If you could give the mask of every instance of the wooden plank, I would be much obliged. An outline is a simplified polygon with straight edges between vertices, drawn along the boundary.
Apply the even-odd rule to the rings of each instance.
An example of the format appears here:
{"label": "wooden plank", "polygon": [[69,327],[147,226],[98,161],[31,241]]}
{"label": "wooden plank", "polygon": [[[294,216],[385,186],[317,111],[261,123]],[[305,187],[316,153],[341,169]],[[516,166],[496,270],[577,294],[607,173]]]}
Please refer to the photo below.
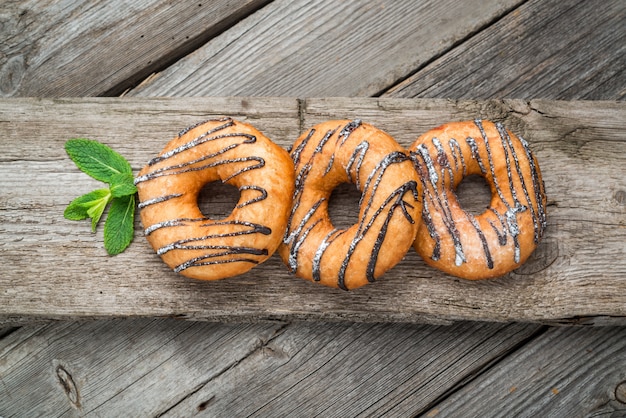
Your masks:
{"label": "wooden plank", "polygon": [[11,0],[0,3],[0,27],[3,40],[0,44],[0,96],[62,96],[119,94],[153,72],[191,51],[235,22],[265,4],[267,0],[213,1],[206,2],[150,0],[132,1],[83,1],[29,0],[19,1]]}
{"label": "wooden plank", "polygon": [[521,2],[517,0],[473,0],[460,3],[453,0],[412,2],[373,2],[365,0],[342,2],[328,0],[313,2],[306,0],[278,0],[233,27],[225,34],[212,40],[187,57],[147,80],[127,94],[146,96],[162,95],[173,96],[223,96],[240,95],[323,97],[328,96],[370,96],[379,92],[497,18]]}
{"label": "wooden plank", "polygon": [[[210,320],[290,319],[445,322],[462,319],[497,321],[532,321],[548,323],[623,323],[626,312],[626,284],[624,183],[626,146],[623,136],[626,105],[612,102],[494,101],[489,102],[385,99],[310,99],[303,101],[286,98],[127,99],[2,100],[0,128],[5,151],[0,166],[3,182],[0,256],[5,269],[0,281],[0,315],[5,322],[52,318],[143,316],[171,316]],[[182,127],[217,113],[250,120],[283,147],[288,147],[303,126],[334,117],[361,117],[388,131],[405,145],[422,132],[446,121],[481,117],[498,120],[528,139],[540,162],[549,197],[549,223],[547,235],[532,260],[516,272],[496,280],[473,283],[454,279],[426,266],[413,251],[379,282],[352,293],[328,289],[291,277],[277,256],[239,278],[208,283],[186,279],[171,272],[154,254],[140,234],[128,251],[113,258],[104,253],[100,234],[92,235],[86,223],[64,221],[62,210],[73,197],[97,187],[97,183],[78,171],[64,154],[62,143],[68,137],[85,136],[104,141],[129,158],[135,171],[148,161]]]}
{"label": "wooden plank", "polygon": [[201,412],[209,416],[293,416],[297,407],[297,416],[356,416],[360,414],[406,416],[424,409],[451,385],[485,367],[492,359],[502,357],[518,344],[536,334],[541,327],[536,325],[507,324],[494,331],[493,324],[478,323],[439,327],[408,324],[349,324],[312,322],[291,326],[281,323],[257,324],[226,324],[142,319],[138,320],[94,321],[81,323],[65,322],[39,327],[26,326],[0,341],[0,374],[3,384],[0,409],[3,416],[141,416],[188,417]]}
{"label": "wooden plank", "polygon": [[406,80],[394,86],[384,94],[394,97],[441,97],[477,99],[509,98],[589,99],[593,100],[624,99],[626,80],[626,30],[626,2],[619,0],[578,0],[556,1],[533,0],[524,3],[513,12],[422,68]]}
{"label": "wooden plank", "polygon": [[552,328],[500,362],[447,399],[431,408],[425,416],[466,417],[470,416],[491,417],[517,416],[584,417],[623,417],[626,412],[626,328]]}
{"label": "wooden plank", "polygon": [[132,320],[51,323],[44,326],[23,327],[0,341],[2,391],[0,397],[0,413],[5,416],[154,416],[187,396],[190,391],[218,377],[254,352],[262,349],[285,325],[280,323],[252,324],[226,324],[144,319]]}
{"label": "wooden plank", "polygon": [[167,412],[166,417],[185,417],[201,407],[211,416],[313,416],[336,417],[361,416],[414,416],[426,410],[429,404],[465,376],[483,368],[488,362],[504,355],[513,347],[531,336],[537,329],[536,325],[509,324],[495,331],[492,324],[459,324],[449,327],[379,324],[353,324],[329,326],[323,323],[312,323],[297,327],[291,327],[267,345],[264,351],[256,353],[196,392]]}

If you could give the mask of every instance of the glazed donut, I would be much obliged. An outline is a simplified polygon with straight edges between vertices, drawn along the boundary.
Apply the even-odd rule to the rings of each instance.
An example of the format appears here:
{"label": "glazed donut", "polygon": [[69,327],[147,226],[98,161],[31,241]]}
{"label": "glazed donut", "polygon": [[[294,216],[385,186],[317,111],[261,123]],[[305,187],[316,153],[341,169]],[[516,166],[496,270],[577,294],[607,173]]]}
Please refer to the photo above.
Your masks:
{"label": "glazed donut", "polygon": [[[298,277],[345,290],[357,288],[375,280],[401,260],[413,243],[421,213],[417,175],[405,150],[388,134],[360,121],[336,120],[316,125],[297,139],[291,150],[296,172],[296,185],[292,209],[283,243],[279,248],[279,253],[287,267]],[[361,192],[359,207],[359,222],[346,229],[338,229],[333,226],[328,213],[328,203],[332,190],[342,183],[353,183]]]}
{"label": "glazed donut", "polygon": [[[546,224],[546,197],[538,163],[532,154],[526,141],[509,132],[500,124],[487,121],[476,120],[445,124],[426,133],[417,139],[409,150],[423,187],[423,222],[418,231],[414,247],[429,265],[461,278],[476,280],[500,276],[520,266],[534,250],[542,237]],[[490,205],[482,214],[475,216],[465,211],[460,205],[455,194],[455,189],[467,175],[479,175],[486,179],[492,194]]]}
{"label": "glazed donut", "polygon": [[[245,272],[270,257],[280,244],[290,212],[294,183],[293,164],[287,151],[275,144],[253,127],[227,117],[201,123],[187,128],[165,146],[162,152],[142,169],[134,181],[138,189],[140,215],[146,238],[163,261],[175,271],[187,277],[205,280],[214,280],[234,276]],[[240,193],[238,204],[226,219],[212,220],[203,215],[197,204],[198,195],[205,184],[218,180],[237,187]]]}

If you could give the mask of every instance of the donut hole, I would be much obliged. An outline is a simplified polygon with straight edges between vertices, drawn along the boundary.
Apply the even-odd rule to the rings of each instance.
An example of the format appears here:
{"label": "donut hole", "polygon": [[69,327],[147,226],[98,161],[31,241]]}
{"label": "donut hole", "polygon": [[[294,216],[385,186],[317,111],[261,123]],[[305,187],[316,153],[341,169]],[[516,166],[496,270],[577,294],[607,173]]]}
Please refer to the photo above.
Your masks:
{"label": "donut hole", "polygon": [[206,184],[201,190],[198,196],[197,201],[198,207],[204,216],[211,219],[216,220],[227,218],[235,208],[240,198],[240,194],[238,188],[229,184],[223,183],[220,181],[214,181]]}
{"label": "donut hole", "polygon": [[328,206],[329,217],[334,227],[338,229],[347,229],[358,222],[359,218],[359,201],[361,197],[361,192],[356,188],[354,184],[347,183],[343,183],[334,188],[329,199]]}
{"label": "donut hole", "polygon": [[492,198],[490,188],[485,178],[478,175],[472,175],[465,177],[457,187],[455,191],[458,200],[462,208],[469,213],[475,216],[482,214],[489,206]]}

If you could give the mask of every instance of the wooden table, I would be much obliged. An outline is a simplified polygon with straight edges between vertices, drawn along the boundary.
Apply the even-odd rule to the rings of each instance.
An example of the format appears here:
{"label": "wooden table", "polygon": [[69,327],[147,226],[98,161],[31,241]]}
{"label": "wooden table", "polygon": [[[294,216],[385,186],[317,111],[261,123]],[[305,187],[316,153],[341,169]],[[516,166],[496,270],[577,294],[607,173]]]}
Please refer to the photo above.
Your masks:
{"label": "wooden table", "polygon": [[[0,255],[4,271],[0,284],[0,383],[0,416],[187,416],[197,414],[209,416],[621,416],[626,415],[626,263],[624,138],[626,81],[626,4],[619,1],[517,1],[329,2],[286,1],[194,2],[70,2],[25,0],[0,4],[0,131],[3,135]],[[415,135],[440,121],[479,116],[497,120],[528,138],[543,165],[551,212],[549,231],[534,259],[521,270],[496,281],[470,285],[431,270],[415,255],[408,255],[395,272],[361,292],[326,291],[286,276],[277,256],[238,282],[196,283],[169,273],[139,234],[127,252],[117,257],[105,257],[100,240],[84,225],[54,217],[72,197],[93,188],[94,183],[75,169],[61,151],[66,135],[92,136],[117,148],[137,170],[173,133],[204,116],[229,113],[257,124],[285,148],[307,125],[334,117],[364,117],[408,144]]]}

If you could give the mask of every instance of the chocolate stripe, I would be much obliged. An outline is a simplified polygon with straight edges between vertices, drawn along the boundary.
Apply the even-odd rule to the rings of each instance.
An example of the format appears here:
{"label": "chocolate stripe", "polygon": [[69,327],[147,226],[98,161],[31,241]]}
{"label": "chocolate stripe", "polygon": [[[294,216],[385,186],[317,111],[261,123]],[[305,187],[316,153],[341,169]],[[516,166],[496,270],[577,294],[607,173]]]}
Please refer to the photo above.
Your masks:
{"label": "chocolate stripe", "polygon": [[169,194],[171,195],[166,195],[147,200],[138,204],[138,208],[141,209],[146,207],[152,205],[160,203],[179,197],[184,196],[181,194]]}

